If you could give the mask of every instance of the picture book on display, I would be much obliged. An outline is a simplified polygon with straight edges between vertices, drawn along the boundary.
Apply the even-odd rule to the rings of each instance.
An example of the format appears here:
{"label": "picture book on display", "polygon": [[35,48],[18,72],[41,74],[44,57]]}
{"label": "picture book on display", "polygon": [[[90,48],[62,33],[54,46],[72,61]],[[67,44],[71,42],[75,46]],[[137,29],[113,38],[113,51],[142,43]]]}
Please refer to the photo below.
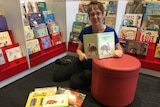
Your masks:
{"label": "picture book on display", "polygon": [[47,11],[47,7],[46,2],[35,2],[37,3],[38,10],[41,14],[43,11]]}
{"label": "picture book on display", "polygon": [[2,49],[0,49],[0,65],[2,65],[6,63]]}
{"label": "picture book on display", "polygon": [[84,26],[83,22],[75,22],[77,21],[73,22],[72,27],[72,32],[76,32],[80,33],[81,31],[84,27]]}
{"label": "picture book on display", "polygon": [[137,27],[128,27],[122,26],[120,29],[119,38],[123,40],[123,39],[128,40],[135,40],[137,35]]}
{"label": "picture book on display", "polygon": [[8,29],[8,26],[5,16],[1,15],[0,16],[0,32],[5,31],[9,30]]}
{"label": "picture book on display", "polygon": [[49,30],[49,34],[56,33],[56,32],[60,32],[60,25],[59,27],[58,23],[54,22],[51,22],[47,24],[48,30]]}
{"label": "picture book on display", "polygon": [[87,57],[87,58],[91,59],[89,58],[100,58],[98,59],[112,57],[113,54],[115,50],[115,43],[114,32],[105,32],[103,33],[97,33],[89,34],[85,34],[83,38],[84,40],[84,51]]}
{"label": "picture book on display", "polygon": [[128,53],[134,55],[146,56],[148,49],[148,43],[147,42],[133,41],[128,41],[130,40],[126,41],[125,48],[124,49],[125,53]]}
{"label": "picture book on display", "polygon": [[41,24],[37,25],[39,26],[34,27],[33,31],[34,31],[35,38],[44,37],[42,36],[47,36],[48,35],[48,31],[47,26],[43,23]]}
{"label": "picture book on display", "polygon": [[49,35],[47,36],[45,36],[40,38],[42,46],[43,49],[47,49],[51,47],[52,47],[51,39]]}
{"label": "picture book on display", "polygon": [[36,2],[33,2],[28,1],[24,2],[24,10],[25,12],[23,13],[29,14],[31,13],[35,13],[39,12],[38,9]]}
{"label": "picture book on display", "polygon": [[76,13],[76,21],[78,22],[82,22],[87,23],[89,21],[88,17],[89,19],[88,14],[89,13]]}
{"label": "picture book on display", "polygon": [[30,27],[29,24],[28,26],[24,26],[24,32],[26,41],[27,40],[34,39],[34,35],[33,31]]}
{"label": "picture book on display", "polygon": [[147,2],[146,11],[146,15],[160,15],[160,7],[159,9],[160,5],[160,2]]}
{"label": "picture book on display", "polygon": [[4,32],[0,32],[0,47],[4,47],[10,45],[12,45],[12,42],[8,31],[2,31]]}
{"label": "picture book on display", "polygon": [[63,42],[61,35],[61,33],[59,32],[54,32],[56,33],[52,33],[51,36],[53,46],[60,44]]}
{"label": "picture book on display", "polygon": [[106,16],[105,19],[105,24],[113,28],[115,28],[116,21],[116,17],[112,16]]}
{"label": "picture book on display", "polygon": [[29,15],[28,13],[28,18],[31,28],[35,27],[40,24],[43,23],[42,16],[42,14],[40,13],[30,13]]}
{"label": "picture book on display", "polygon": [[158,31],[148,30],[139,30],[137,36],[136,40],[139,41],[151,43],[156,43],[156,42],[158,35]]}
{"label": "picture book on display", "polygon": [[156,58],[160,58],[160,44],[159,42],[156,46],[154,57]]}
{"label": "picture book on display", "polygon": [[47,14],[43,15],[44,20],[45,24],[48,24],[50,22],[55,22],[55,19],[54,14],[50,13],[51,14]]}
{"label": "picture book on display", "polygon": [[117,12],[118,1],[109,1],[107,12],[107,16],[110,15],[115,15]]}
{"label": "picture book on display", "polygon": [[35,53],[36,53],[40,51],[41,51],[40,46],[38,39],[34,39],[26,41],[26,44],[29,55]]}
{"label": "picture book on display", "polygon": [[23,56],[20,46],[15,47],[11,48],[5,50],[8,61],[10,62],[23,57]]}
{"label": "picture book on display", "polygon": [[70,32],[70,36],[69,41],[71,42],[78,43],[79,39],[78,41],[78,38],[80,34],[81,33],[74,32]]}

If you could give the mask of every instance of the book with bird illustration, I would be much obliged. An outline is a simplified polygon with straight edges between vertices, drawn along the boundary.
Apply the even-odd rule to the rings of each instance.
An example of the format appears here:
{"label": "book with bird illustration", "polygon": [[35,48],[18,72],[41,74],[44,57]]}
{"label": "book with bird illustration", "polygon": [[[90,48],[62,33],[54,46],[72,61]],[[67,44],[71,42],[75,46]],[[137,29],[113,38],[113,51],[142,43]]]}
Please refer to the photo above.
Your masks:
{"label": "book with bird illustration", "polygon": [[84,51],[87,57],[87,58],[91,59],[92,58],[98,58],[100,59],[105,58],[112,57],[113,54],[115,50],[115,43],[114,32],[103,32],[105,33],[101,33],[85,34],[84,37]]}

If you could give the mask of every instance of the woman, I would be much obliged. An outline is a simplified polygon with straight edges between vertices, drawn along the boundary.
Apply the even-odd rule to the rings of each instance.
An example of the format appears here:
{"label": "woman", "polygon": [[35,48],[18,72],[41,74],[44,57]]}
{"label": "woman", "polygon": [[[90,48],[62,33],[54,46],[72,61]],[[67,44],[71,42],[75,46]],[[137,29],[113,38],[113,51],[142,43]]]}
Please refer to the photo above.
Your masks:
{"label": "woman", "polygon": [[85,87],[90,86],[91,82],[91,76],[92,64],[92,60],[87,58],[83,50],[83,35],[86,34],[97,33],[108,32],[113,31],[115,35],[115,47],[116,49],[114,54],[113,57],[121,57],[123,53],[123,51],[116,33],[114,29],[110,27],[103,24],[102,20],[103,20],[104,9],[103,4],[97,1],[91,1],[88,5],[88,13],[91,24],[91,25],[86,27],[82,30],[80,34],[79,39],[80,40],[76,52],[78,56],[80,61],[82,61],[83,71],[75,74],[71,76],[70,82],[71,88],[81,88]]}

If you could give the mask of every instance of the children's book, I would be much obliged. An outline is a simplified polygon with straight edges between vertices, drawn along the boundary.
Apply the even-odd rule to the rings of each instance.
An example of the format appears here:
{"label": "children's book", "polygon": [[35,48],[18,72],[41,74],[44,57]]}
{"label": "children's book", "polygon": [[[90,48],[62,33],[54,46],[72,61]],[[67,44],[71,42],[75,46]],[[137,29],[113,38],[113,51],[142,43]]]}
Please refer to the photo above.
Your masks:
{"label": "children's book", "polygon": [[47,26],[43,23],[41,24],[37,25],[39,26],[34,27],[34,31],[33,29],[35,37],[35,38],[44,37],[42,36],[47,36],[48,34],[48,30]]}
{"label": "children's book", "polygon": [[6,63],[2,49],[0,49],[0,65],[2,65]]}
{"label": "children's book", "polygon": [[136,39],[137,31],[137,27],[128,27],[122,26],[120,29],[119,38],[123,40],[135,40]]}
{"label": "children's book", "polygon": [[84,27],[84,23],[82,22],[75,22],[77,21],[73,22],[72,28],[72,32],[76,32],[80,33]]}
{"label": "children's book", "polygon": [[10,62],[23,57],[22,52],[20,46],[15,47],[11,48],[5,50],[8,61]]}
{"label": "children's book", "polygon": [[34,39],[34,35],[33,31],[30,27],[29,24],[28,26],[24,26],[24,32],[26,41],[27,40]]}
{"label": "children's book", "polygon": [[160,22],[160,17],[158,16],[144,15],[143,18],[141,28],[147,30],[159,30]]}
{"label": "children's book", "polygon": [[107,16],[110,15],[117,14],[117,11],[118,1],[109,1],[107,12]]}
{"label": "children's book", "polygon": [[134,55],[146,56],[148,49],[148,43],[147,42],[133,41],[128,41],[130,40],[126,41],[125,48],[124,49],[125,53],[128,53]]}
{"label": "children's book", "polygon": [[43,16],[45,24],[48,24],[50,22],[55,22],[55,19],[54,14],[46,14]]}
{"label": "children's book", "polygon": [[137,36],[136,40],[139,41],[151,43],[156,43],[156,42],[158,35],[158,31],[148,30],[139,30]]}
{"label": "children's book", "polygon": [[78,41],[78,38],[80,34],[81,33],[74,32],[70,32],[70,36],[69,41],[71,42],[78,43],[79,39]]}
{"label": "children's book", "polygon": [[122,20],[122,26],[129,26],[140,27],[142,20],[142,14],[124,14]]}
{"label": "children's book", "polygon": [[51,39],[49,35],[47,36],[45,36],[40,38],[42,46],[43,49],[47,49],[51,47],[52,47]]}
{"label": "children's book", "polygon": [[45,96],[44,99],[43,103],[43,107],[68,107],[68,95],[66,94],[54,94],[56,95],[49,96]]}
{"label": "children's book", "polygon": [[115,43],[114,32],[105,32],[103,33],[99,33],[89,34],[85,34],[84,37],[84,51],[87,57],[87,58],[91,59],[89,58],[105,58],[112,57],[113,53],[114,55],[115,47]]}
{"label": "children's book", "polygon": [[25,1],[24,3],[24,7],[25,11],[26,14],[35,13],[39,12],[38,9],[36,2]]}
{"label": "children's book", "polygon": [[69,107],[82,107],[84,101],[86,97],[86,94],[76,91],[72,90],[68,88],[64,88],[58,87],[57,94],[67,94],[68,96]]}
{"label": "children's book", "polygon": [[35,53],[39,52],[40,50],[41,52],[40,45],[38,39],[34,39],[26,41],[27,48],[29,55]]}
{"label": "children's book", "polygon": [[156,58],[160,58],[160,44],[159,42],[156,46],[154,57]]}
{"label": "children's book", "polygon": [[106,16],[105,19],[105,24],[113,28],[115,28],[116,21],[116,17],[114,16]]}
{"label": "children's book", "polygon": [[160,7],[159,9],[160,5],[160,2],[148,2],[146,8],[146,15],[160,15]]}
{"label": "children's book", "polygon": [[77,22],[81,22],[88,23],[89,20],[88,13],[77,13],[76,16],[76,20]]}
{"label": "children's book", "polygon": [[42,87],[38,88],[35,88],[34,91],[36,92],[40,91],[43,92],[47,92],[51,95],[55,95],[57,92],[57,87],[55,86],[51,87],[46,87],[40,88]]}
{"label": "children's book", "polygon": [[47,7],[46,2],[36,2],[36,3],[38,7],[38,10],[41,14],[43,11],[47,11]]}
{"label": "children's book", "polygon": [[8,29],[8,25],[5,17],[6,16],[0,15],[0,32],[7,31]]}
{"label": "children's book", "polygon": [[4,32],[0,32],[0,47],[4,47],[10,45],[12,45],[12,42],[8,31],[2,31]]}
{"label": "children's book", "polygon": [[53,46],[60,44],[64,41],[62,41],[61,33],[59,32],[54,32],[56,33],[52,33],[51,36]]}

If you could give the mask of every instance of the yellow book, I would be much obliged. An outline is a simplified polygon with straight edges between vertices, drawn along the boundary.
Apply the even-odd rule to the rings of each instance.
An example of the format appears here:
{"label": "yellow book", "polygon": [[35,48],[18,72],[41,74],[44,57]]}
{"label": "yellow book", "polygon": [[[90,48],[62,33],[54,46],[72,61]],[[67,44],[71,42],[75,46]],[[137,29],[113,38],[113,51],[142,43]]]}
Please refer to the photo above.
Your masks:
{"label": "yellow book", "polygon": [[34,91],[37,92],[41,91],[50,93],[50,95],[55,95],[57,91],[57,87],[46,87],[42,88],[35,88]]}
{"label": "yellow book", "polygon": [[155,50],[155,54],[154,57],[156,58],[160,58],[160,43],[158,43]]}

